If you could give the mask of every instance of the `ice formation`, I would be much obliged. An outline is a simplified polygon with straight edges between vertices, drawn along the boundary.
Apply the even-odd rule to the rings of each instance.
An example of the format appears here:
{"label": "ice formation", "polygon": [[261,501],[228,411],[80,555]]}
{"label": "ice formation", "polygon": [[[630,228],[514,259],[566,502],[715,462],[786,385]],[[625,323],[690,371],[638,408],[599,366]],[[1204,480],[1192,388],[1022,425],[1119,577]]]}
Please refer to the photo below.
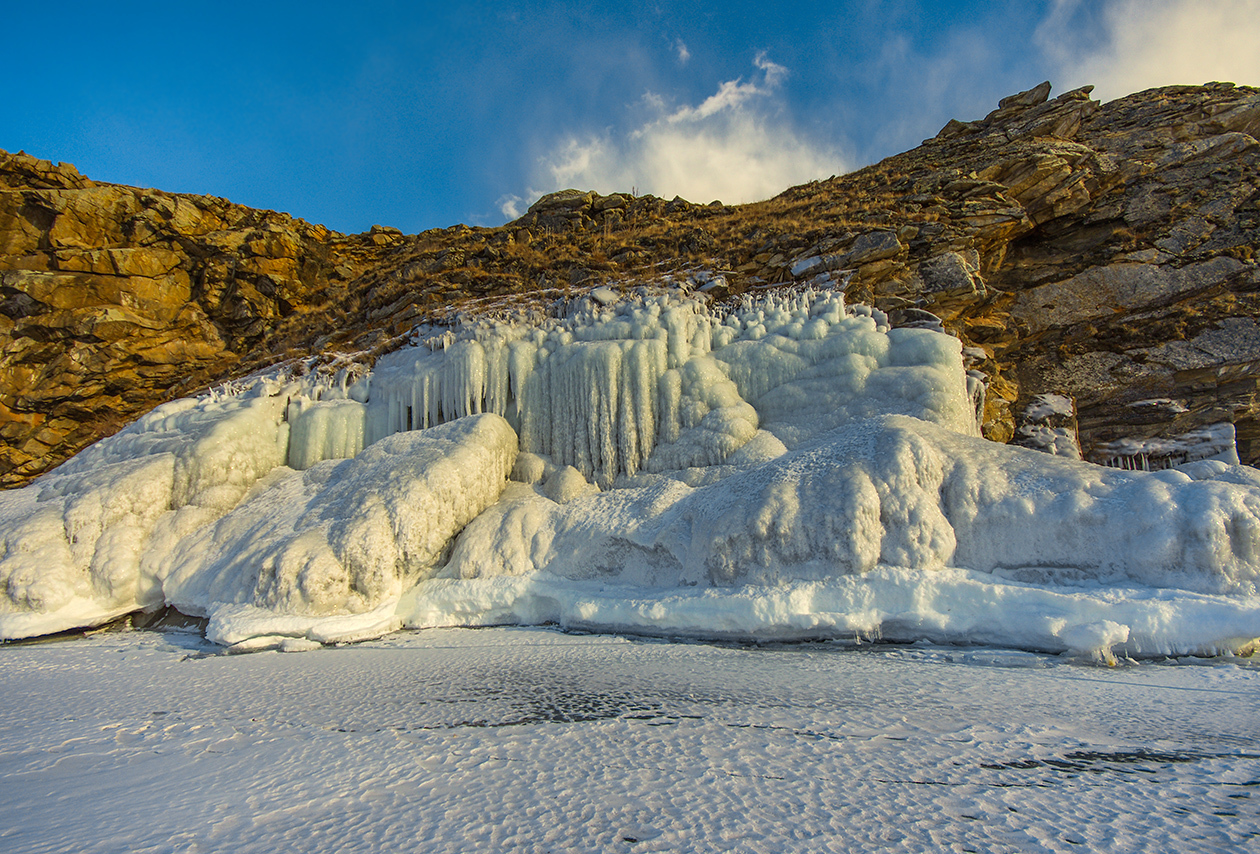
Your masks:
{"label": "ice formation", "polygon": [[1238,461],[1234,424],[1218,423],[1199,428],[1168,439],[1120,439],[1095,448],[1094,455],[1107,465],[1125,469],[1146,471],[1170,468],[1201,460],[1217,460],[1236,465]]}
{"label": "ice formation", "polygon": [[[376,443],[352,459],[324,461],[300,473],[283,474],[214,523],[185,537],[153,566],[167,602],[187,613],[213,615],[224,606],[239,605],[304,617],[366,614],[398,599],[404,589],[442,561],[452,537],[500,496],[516,458],[517,436],[502,417],[487,414],[460,419],[425,430],[392,435]],[[229,609],[240,623],[240,609]]]}
{"label": "ice formation", "polygon": [[17,638],[102,622],[129,611],[168,604],[210,618],[209,637],[228,645],[348,640],[408,626],[553,621],[581,627],[677,634],[774,638],[863,634],[1098,652],[1158,653],[1241,647],[1260,634],[1260,476],[1216,459],[1158,473],[1120,471],[984,441],[975,424],[984,389],[964,371],[960,341],[929,328],[890,328],[883,313],[845,303],[837,290],[780,291],[722,309],[678,292],[625,295],[605,287],[557,315],[417,331],[415,344],[381,358],[368,376],[266,376],[245,387],[166,405],[24,489],[0,494],[0,638]]}

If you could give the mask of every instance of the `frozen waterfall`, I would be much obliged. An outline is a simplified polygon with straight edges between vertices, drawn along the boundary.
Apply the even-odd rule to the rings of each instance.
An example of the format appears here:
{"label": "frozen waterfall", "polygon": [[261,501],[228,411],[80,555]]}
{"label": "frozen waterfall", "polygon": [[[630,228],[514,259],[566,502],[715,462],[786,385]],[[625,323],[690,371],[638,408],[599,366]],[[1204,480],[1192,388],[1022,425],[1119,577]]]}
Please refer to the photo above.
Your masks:
{"label": "frozen waterfall", "polygon": [[[605,307],[593,301],[574,316],[541,326],[475,326],[459,335],[446,333],[381,359],[373,373],[366,417],[369,440],[486,411],[505,416],[519,432],[521,451],[547,456],[557,465],[571,466],[606,489],[621,475],[716,466],[754,436],[765,417],[781,428],[766,427],[791,444],[820,428],[875,414],[907,414],[974,434],[974,416],[961,370],[957,340],[921,330],[888,330],[869,315],[847,315],[841,293],[808,291],[748,301],[738,309],[719,313],[694,300],[668,296]],[[313,455],[297,443],[289,453],[305,460]]]}

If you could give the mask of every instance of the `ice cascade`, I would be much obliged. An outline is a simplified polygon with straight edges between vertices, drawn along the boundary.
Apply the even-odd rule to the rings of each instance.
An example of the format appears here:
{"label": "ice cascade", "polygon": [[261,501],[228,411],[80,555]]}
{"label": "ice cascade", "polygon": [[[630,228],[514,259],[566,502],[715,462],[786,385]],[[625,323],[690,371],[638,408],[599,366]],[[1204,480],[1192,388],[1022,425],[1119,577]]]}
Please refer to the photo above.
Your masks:
{"label": "ice cascade", "polygon": [[935,329],[890,328],[886,317],[831,290],[771,291],[725,308],[675,291],[620,295],[605,289],[556,315],[417,330],[414,344],[380,358],[371,371],[276,375],[161,407],[28,487],[0,494],[0,638],[19,638],[103,622],[129,611],[170,605],[209,618],[208,635],[221,643],[266,646],[282,639],[350,640],[408,626],[554,621],[571,626],[711,637],[887,636],[1129,654],[1240,648],[1260,634],[1260,474],[1216,459],[1155,473],[1121,471],[986,442],[975,424],[984,389],[964,371],[960,341]]}

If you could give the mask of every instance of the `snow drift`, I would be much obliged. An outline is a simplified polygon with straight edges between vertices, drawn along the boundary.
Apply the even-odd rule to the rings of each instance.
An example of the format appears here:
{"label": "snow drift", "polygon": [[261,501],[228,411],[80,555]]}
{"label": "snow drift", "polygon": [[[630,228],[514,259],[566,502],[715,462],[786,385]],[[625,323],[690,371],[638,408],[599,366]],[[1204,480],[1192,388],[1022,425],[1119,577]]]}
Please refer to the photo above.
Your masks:
{"label": "snow drift", "polygon": [[1238,648],[1260,635],[1260,475],[1248,468],[1207,460],[1156,473],[1120,471],[986,442],[975,427],[984,389],[964,372],[959,340],[931,329],[889,328],[885,316],[825,290],[771,294],[727,310],[675,293],[584,301],[556,316],[419,331],[415,345],[383,357],[366,377],[264,377],[238,390],[167,404],[28,487],[0,495],[0,637],[16,638],[98,623],[132,610],[170,605],[211,618],[209,635],[220,642],[266,644],[279,637],[346,640],[409,626],[554,621],[573,626],[702,636],[771,638],[863,635],[1009,644],[1051,650],[1152,653]]}

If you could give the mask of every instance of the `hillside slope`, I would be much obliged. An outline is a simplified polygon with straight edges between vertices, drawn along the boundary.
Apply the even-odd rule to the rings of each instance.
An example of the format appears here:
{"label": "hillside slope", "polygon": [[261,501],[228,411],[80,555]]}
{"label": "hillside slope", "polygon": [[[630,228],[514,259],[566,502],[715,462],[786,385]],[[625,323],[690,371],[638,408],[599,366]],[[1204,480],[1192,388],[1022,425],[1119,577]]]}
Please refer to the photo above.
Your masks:
{"label": "hillside slope", "polygon": [[[1260,460],[1260,409],[1255,368],[1260,362],[1260,90],[1223,84],[1151,90],[1101,105],[1084,88],[1050,99],[1045,85],[1008,98],[982,121],[951,123],[922,146],[851,174],[793,188],[766,202],[735,206],[570,191],[543,198],[521,219],[496,229],[455,226],[408,236],[387,227],[348,237],[276,212],[254,210],[212,197],[172,194],[89,181],[70,166],[0,152],[0,486],[22,484],[163,401],[285,359],[352,352],[371,358],[397,346],[412,326],[463,311],[503,311],[535,306],[603,284],[622,288],[670,274],[680,286],[703,285],[718,300],[778,284],[840,282],[850,302],[872,303],[901,324],[940,322],[965,342],[971,367],[989,382],[983,432],[992,440],[1037,443],[1047,429],[1078,430],[1085,457],[1105,461],[1172,454],[1177,445],[1140,443],[1232,423],[1243,462]],[[1042,419],[1047,393],[1076,401]]]}

